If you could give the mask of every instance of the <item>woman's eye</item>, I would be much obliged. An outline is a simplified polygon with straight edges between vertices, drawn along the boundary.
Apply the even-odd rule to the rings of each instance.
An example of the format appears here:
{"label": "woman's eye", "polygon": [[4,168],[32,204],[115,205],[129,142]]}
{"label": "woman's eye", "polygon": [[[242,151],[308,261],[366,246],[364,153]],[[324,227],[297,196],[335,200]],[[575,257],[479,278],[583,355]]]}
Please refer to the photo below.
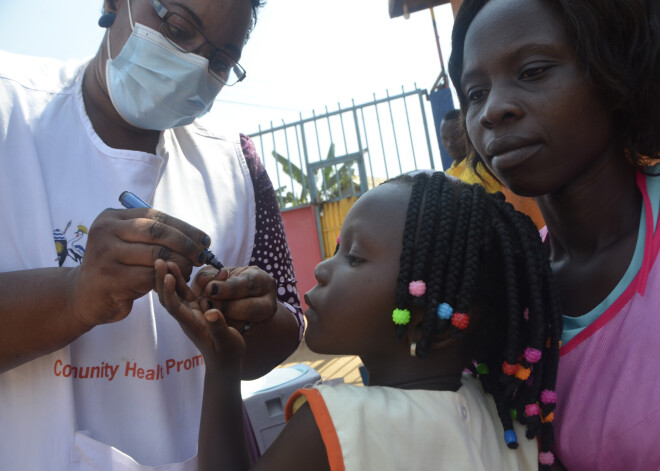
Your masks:
{"label": "woman's eye", "polygon": [[220,75],[224,76],[228,75],[229,72],[232,66],[229,62],[218,53],[216,53],[213,57],[209,63],[209,69],[214,72]]}
{"label": "woman's eye", "polygon": [[521,72],[520,77],[522,79],[526,79],[535,78],[542,74],[544,72],[550,67],[548,66],[537,66],[535,67],[530,67],[526,69],[525,69]]}
{"label": "woman's eye", "polygon": [[485,96],[486,91],[483,89],[476,89],[474,90],[470,90],[466,95],[469,102],[476,102],[478,101]]}

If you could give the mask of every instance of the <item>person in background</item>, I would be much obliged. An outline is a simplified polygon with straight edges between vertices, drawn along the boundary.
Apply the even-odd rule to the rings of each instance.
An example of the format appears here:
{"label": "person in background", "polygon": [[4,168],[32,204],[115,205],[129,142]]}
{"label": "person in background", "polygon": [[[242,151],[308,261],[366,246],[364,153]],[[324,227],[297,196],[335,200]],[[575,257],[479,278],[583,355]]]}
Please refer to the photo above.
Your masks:
{"label": "person in background", "polygon": [[542,234],[565,316],[557,384],[558,402],[555,423],[557,457],[568,470],[660,470],[660,371],[654,364],[660,353],[660,176],[660,87],[660,29],[657,0],[584,0],[577,2],[561,0],[464,0],[454,23],[449,71],[457,92],[471,148],[470,163],[482,162],[516,194],[535,197],[547,225]]}
{"label": "person in background", "polygon": [[481,167],[474,170],[468,165],[466,160],[467,154],[467,147],[465,142],[465,138],[460,128],[460,110],[454,109],[447,112],[442,119],[440,127],[442,144],[454,161],[449,169],[444,172],[447,174],[453,176],[467,183],[477,183],[481,185],[490,193],[501,191],[502,187],[501,183],[495,178]]}
{"label": "person in background", "polygon": [[473,168],[467,158],[469,145],[466,141],[466,137],[460,117],[460,110],[456,109],[447,112],[441,122],[441,138],[443,145],[454,161],[446,173],[470,184],[481,184],[490,194],[499,191],[505,195],[506,200],[513,204],[516,209],[528,215],[540,230],[545,225],[539,208],[534,199],[517,195],[504,185],[489,171],[479,162]]}
{"label": "person in background", "polygon": [[[248,137],[205,127],[197,118],[208,112],[221,89],[243,80],[247,74],[238,62],[260,5],[258,0],[193,0],[183,3],[165,0],[105,0],[99,25],[107,29],[97,54],[88,62],[63,62],[0,52],[0,240],[0,470],[140,469],[195,470],[196,444],[205,364],[200,353],[154,297],[154,259],[164,259],[178,266],[185,281],[197,274],[191,291],[212,301],[245,336],[247,352],[242,365],[243,378],[252,379],[270,371],[296,349],[302,335],[303,323],[291,260],[273,187]],[[119,209],[118,196],[128,189],[155,208]],[[228,268],[196,270],[207,261],[208,248]]]}
{"label": "person in background", "polygon": [[[398,176],[360,196],[343,223],[338,253],[315,268],[318,284],[304,296],[308,305],[305,341],[310,350],[326,354],[359,355],[368,372],[369,386],[320,384],[296,391],[286,406],[287,425],[252,469],[279,470],[367,470],[452,469],[506,471],[547,469],[552,460],[553,412],[557,398],[555,386],[562,318],[544,249],[534,223],[497,194],[489,194],[479,185],[469,185],[438,172]],[[241,424],[240,403],[241,358],[245,350],[245,338],[236,328],[228,326],[222,313],[203,300],[186,303],[174,289],[182,282],[177,264],[160,260],[155,263],[159,298],[203,353],[207,365],[199,444],[199,470],[243,470],[251,467],[242,434],[235,433]]]}

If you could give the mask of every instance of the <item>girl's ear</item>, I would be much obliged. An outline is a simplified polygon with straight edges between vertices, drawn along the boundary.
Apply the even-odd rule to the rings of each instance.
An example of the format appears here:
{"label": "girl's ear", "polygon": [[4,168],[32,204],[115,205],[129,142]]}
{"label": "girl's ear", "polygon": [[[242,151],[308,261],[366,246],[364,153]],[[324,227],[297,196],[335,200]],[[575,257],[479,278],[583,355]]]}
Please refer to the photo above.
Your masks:
{"label": "girl's ear", "polygon": [[[450,326],[446,329],[433,335],[430,346],[431,350],[453,349],[457,347],[462,347],[465,343],[467,337],[471,337],[474,326],[470,325],[466,330],[461,332],[461,335],[452,335],[453,328]],[[418,343],[422,337],[422,327],[425,309],[420,307],[413,307],[411,310],[411,316],[406,335],[404,338],[409,343]],[[472,321],[472,314],[470,314],[470,320]]]}

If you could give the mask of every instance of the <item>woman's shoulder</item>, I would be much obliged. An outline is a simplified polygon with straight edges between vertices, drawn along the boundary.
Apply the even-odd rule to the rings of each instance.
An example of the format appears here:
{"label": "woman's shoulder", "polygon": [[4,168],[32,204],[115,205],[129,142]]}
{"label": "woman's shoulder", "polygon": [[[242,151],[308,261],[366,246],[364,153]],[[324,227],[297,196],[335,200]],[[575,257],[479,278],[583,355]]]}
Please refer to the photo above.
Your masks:
{"label": "woman's shoulder", "polygon": [[15,54],[0,50],[0,86],[4,87],[13,86],[19,86],[25,90],[50,93],[58,93],[71,84],[87,62],[78,60],[62,61],[57,59]]}

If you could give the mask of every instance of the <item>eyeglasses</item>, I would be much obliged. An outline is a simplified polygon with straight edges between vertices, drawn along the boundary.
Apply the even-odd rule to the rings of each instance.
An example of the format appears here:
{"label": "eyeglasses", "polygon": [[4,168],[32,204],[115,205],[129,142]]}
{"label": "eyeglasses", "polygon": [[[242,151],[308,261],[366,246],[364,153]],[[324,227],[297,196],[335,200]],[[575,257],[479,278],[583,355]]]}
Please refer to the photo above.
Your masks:
{"label": "eyeglasses", "polygon": [[197,27],[177,13],[171,12],[158,0],[150,0],[151,4],[162,21],[159,29],[161,34],[175,47],[179,50],[186,53],[196,53],[206,44],[213,46],[213,51],[209,59],[208,68],[210,75],[229,87],[242,80],[247,76],[244,68],[227,54],[213,45]]}

